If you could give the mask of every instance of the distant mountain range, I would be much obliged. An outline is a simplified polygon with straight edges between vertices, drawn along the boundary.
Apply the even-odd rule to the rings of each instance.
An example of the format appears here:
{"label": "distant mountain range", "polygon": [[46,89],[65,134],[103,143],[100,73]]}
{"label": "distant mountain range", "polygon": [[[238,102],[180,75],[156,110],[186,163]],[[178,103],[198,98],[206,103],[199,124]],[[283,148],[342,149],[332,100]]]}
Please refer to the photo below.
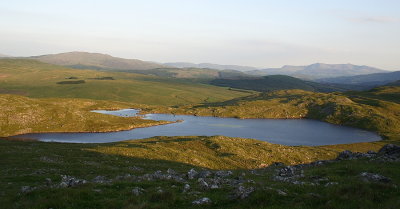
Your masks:
{"label": "distant mountain range", "polygon": [[203,68],[221,70],[229,70],[244,71],[248,71],[257,70],[257,68],[248,66],[230,65],[224,65],[208,63],[202,63],[198,64],[185,62],[175,62],[173,63],[163,63],[164,65],[172,67],[181,68]]}
{"label": "distant mountain range", "polygon": [[97,69],[100,70],[143,70],[159,68],[163,68],[164,66],[156,63],[143,61],[135,59],[125,59],[121,58],[113,57],[109,55],[97,53],[79,52],[68,52],[66,53],[54,54],[38,56],[30,57],[30,58],[38,60],[47,63],[75,68]]}
{"label": "distant mountain range", "polygon": [[12,57],[4,54],[0,54],[0,57]]}
{"label": "distant mountain range", "polygon": [[[47,63],[83,69],[110,70],[141,73],[144,74],[151,74],[164,77],[189,78],[226,78],[249,77],[272,75],[287,75],[298,78],[308,80],[315,80],[319,82],[332,83],[354,84],[359,82],[341,82],[340,78],[334,80],[334,78],[348,76],[357,76],[377,73],[381,73],[383,77],[389,77],[388,79],[384,78],[376,78],[383,84],[397,80],[397,77],[391,77],[391,75],[386,75],[387,71],[367,66],[361,66],[349,64],[328,64],[318,63],[305,66],[292,66],[288,65],[278,68],[258,69],[254,67],[233,65],[223,65],[208,63],[202,63],[198,64],[182,62],[160,64],[153,62],[134,59],[127,59],[115,57],[106,54],[82,52],[66,52],[68,53],[53,54],[29,57],[28,58],[38,60]],[[327,78],[332,78],[331,80],[323,80]]]}
{"label": "distant mountain range", "polygon": [[395,72],[377,73],[369,74],[365,75],[349,76],[344,77],[328,78],[315,80],[322,83],[326,83],[347,84],[355,85],[374,86],[383,85],[400,80],[400,71],[393,71]]}
{"label": "distant mountain range", "polygon": [[361,75],[374,73],[378,73],[389,72],[381,69],[365,66],[361,66],[349,64],[330,64],[317,63],[306,66],[293,66],[287,65],[280,68],[271,68],[251,71],[245,72],[252,75],[258,75],[262,76],[267,75],[277,75],[279,74],[284,75],[288,75],[299,78],[304,79],[312,80],[324,78],[347,76]]}

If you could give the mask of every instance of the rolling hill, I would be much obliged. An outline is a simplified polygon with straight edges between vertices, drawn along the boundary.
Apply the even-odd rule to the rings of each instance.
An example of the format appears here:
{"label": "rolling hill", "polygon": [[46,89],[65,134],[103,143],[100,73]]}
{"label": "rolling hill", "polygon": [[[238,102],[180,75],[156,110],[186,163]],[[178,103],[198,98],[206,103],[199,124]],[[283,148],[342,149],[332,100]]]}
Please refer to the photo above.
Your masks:
{"label": "rolling hill", "polygon": [[185,62],[173,62],[169,63],[164,63],[164,65],[172,67],[181,68],[204,68],[220,70],[229,70],[246,71],[257,70],[257,68],[248,66],[230,65],[224,65],[209,63],[202,63],[198,64]]}
{"label": "rolling hill", "polygon": [[173,78],[188,78],[193,79],[191,78],[200,79],[205,79],[228,78],[233,78],[254,77],[239,71],[233,70],[219,70],[203,68],[159,68],[157,69],[144,70],[126,71],[127,72],[133,72],[148,75],[154,75],[162,77]]}
{"label": "rolling hill", "polygon": [[171,105],[195,103],[220,101],[246,95],[249,93],[230,90],[216,86],[178,79],[167,78],[131,73],[75,69],[66,67],[44,63],[36,60],[28,59],[0,59],[0,93],[16,94],[25,95],[30,97],[43,98],[55,97],[60,98],[80,98],[105,100],[131,102],[136,103],[158,105]]}
{"label": "rolling hill", "polygon": [[347,76],[359,75],[375,73],[381,73],[386,71],[379,69],[367,66],[361,66],[349,64],[330,64],[317,63],[306,66],[293,66],[287,65],[280,68],[272,68],[245,72],[254,75],[275,75],[279,74],[284,75],[289,75],[294,77],[312,80],[317,79],[334,77]]}
{"label": "rolling hill", "polygon": [[300,79],[285,75],[271,75],[269,76],[249,78],[224,79],[216,79],[211,81],[210,84],[218,86],[229,87],[233,88],[251,90],[263,92],[268,91],[280,90],[295,89],[299,89],[309,91],[327,92],[338,91],[345,91],[349,88],[331,85],[322,85],[318,83],[309,81],[305,81]]}
{"label": "rolling hill", "polygon": [[29,57],[46,63],[82,69],[112,70],[144,70],[164,67],[165,66],[156,63],[143,61],[135,59],[126,59],[115,57],[109,55],[97,53],[79,52],[69,52],[65,53],[45,55],[32,57]]}
{"label": "rolling hill", "polygon": [[395,72],[376,73],[364,75],[351,76],[341,77],[331,78],[319,79],[316,81],[323,83],[327,83],[348,84],[352,84],[368,86],[373,86],[384,85],[395,81],[400,80],[400,71],[393,71]]}

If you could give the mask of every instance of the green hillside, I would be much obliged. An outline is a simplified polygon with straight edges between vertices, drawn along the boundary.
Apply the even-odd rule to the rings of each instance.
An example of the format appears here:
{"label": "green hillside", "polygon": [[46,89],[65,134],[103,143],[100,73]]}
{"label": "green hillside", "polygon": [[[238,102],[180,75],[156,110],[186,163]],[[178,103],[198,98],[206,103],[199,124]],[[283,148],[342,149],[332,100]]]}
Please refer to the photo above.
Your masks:
{"label": "green hillside", "polygon": [[188,78],[205,79],[228,78],[233,78],[252,77],[242,72],[233,70],[218,70],[212,69],[192,68],[159,68],[155,69],[145,70],[125,71],[127,72],[131,72],[143,74],[148,75],[154,75],[162,77],[177,78]]}
{"label": "green hillside", "polygon": [[217,79],[211,81],[210,83],[217,86],[229,87],[233,88],[251,90],[262,92],[280,90],[297,89],[309,91],[328,92],[339,91],[343,91],[347,89],[340,86],[320,84],[315,82],[305,81],[300,79],[285,75],[271,75],[269,76],[249,78]]}
{"label": "green hillside", "polygon": [[[247,93],[229,90],[225,88],[217,87],[210,85],[177,79],[157,77],[131,73],[111,72],[106,72],[91,70],[84,70],[74,69],[48,64],[33,60],[19,59],[0,59],[0,93],[20,94],[31,97],[44,98],[52,97],[65,98],[82,98],[106,100],[130,102],[146,104],[165,105],[171,105],[221,101],[234,98],[240,96],[248,95]],[[103,79],[111,76],[112,79]],[[76,83],[80,80],[86,81]]]}
{"label": "green hillside", "polygon": [[27,133],[48,132],[102,132],[124,130],[140,127],[145,127],[167,123],[168,122],[145,120],[138,118],[134,118],[118,117],[90,112],[90,110],[107,109],[117,109],[133,107],[141,107],[141,105],[135,105],[119,102],[101,101],[82,99],[33,99],[21,96],[13,95],[4,95],[0,94],[0,137]]}

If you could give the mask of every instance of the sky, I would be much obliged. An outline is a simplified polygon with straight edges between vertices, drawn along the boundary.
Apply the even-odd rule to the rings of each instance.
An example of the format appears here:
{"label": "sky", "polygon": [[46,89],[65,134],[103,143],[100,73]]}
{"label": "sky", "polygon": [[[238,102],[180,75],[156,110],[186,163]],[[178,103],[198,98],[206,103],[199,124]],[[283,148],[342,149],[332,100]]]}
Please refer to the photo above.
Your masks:
{"label": "sky", "polygon": [[372,66],[388,70],[400,70],[400,0],[143,0],[139,1],[133,0],[70,0],[66,1],[42,0],[2,0],[0,4],[0,53],[15,56],[28,56],[75,51],[82,51],[104,53],[119,57],[161,62],[185,62],[245,65],[259,67],[279,67],[285,65],[306,65],[319,62],[332,64],[347,63]]}

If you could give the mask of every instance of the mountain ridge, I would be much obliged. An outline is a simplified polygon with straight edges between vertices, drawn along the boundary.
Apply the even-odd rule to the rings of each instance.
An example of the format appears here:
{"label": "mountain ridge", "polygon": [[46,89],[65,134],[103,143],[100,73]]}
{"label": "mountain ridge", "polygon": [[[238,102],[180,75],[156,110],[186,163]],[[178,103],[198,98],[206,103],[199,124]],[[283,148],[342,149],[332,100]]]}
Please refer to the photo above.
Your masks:
{"label": "mountain ridge", "polygon": [[170,62],[166,63],[163,63],[163,64],[171,67],[182,68],[207,68],[221,70],[230,70],[245,71],[256,70],[259,68],[249,66],[235,65],[228,65],[209,63],[199,63],[199,64],[187,62]]}
{"label": "mountain ridge", "polygon": [[71,52],[68,52],[56,54],[51,54],[36,56],[29,57],[29,58],[38,60],[47,63],[58,65],[66,66],[76,68],[80,68],[108,70],[145,70],[158,68],[165,67],[165,66],[151,62],[144,61],[136,59],[126,59],[112,56],[107,54],[75,51]]}
{"label": "mountain ridge", "polygon": [[285,65],[280,68],[270,68],[251,71],[245,72],[253,75],[274,75],[278,74],[287,75],[299,78],[312,80],[325,78],[345,76],[361,75],[375,73],[380,73],[389,72],[384,70],[364,65],[342,64],[331,64],[319,63],[315,63],[310,65],[302,66]]}

